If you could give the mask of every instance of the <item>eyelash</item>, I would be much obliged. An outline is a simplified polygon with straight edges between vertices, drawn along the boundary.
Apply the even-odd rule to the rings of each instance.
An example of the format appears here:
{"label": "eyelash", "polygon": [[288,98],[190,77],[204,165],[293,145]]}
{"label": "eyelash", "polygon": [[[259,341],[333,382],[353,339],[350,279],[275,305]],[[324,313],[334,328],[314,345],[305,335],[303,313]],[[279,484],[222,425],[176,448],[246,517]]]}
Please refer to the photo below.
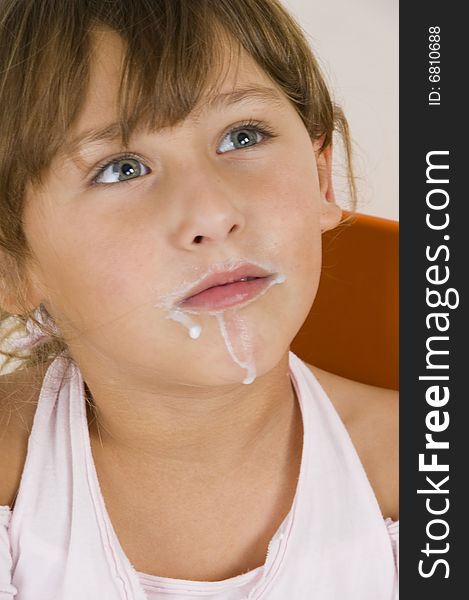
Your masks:
{"label": "eyelash", "polygon": [[[244,129],[250,129],[255,130],[262,135],[264,139],[253,145],[257,146],[274,138],[278,135],[266,124],[260,121],[250,119],[240,123],[229,129],[222,135],[222,140],[228,135]],[[117,184],[121,184],[130,183],[139,177],[112,183],[99,183],[96,180],[108,167],[115,163],[125,159],[130,158],[141,162],[140,158],[136,155],[132,153],[127,153],[98,164],[90,182],[90,185],[103,186],[103,187],[114,186]],[[253,146],[249,146],[246,148],[251,148]],[[239,148],[236,150],[240,150],[244,148]]]}

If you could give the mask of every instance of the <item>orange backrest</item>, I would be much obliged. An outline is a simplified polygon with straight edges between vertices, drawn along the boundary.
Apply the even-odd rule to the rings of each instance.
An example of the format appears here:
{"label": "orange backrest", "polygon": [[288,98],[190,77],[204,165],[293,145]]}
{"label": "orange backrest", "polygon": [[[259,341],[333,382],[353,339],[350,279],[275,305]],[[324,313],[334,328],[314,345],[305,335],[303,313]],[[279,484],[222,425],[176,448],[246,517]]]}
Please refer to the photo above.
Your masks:
{"label": "orange backrest", "polygon": [[304,360],[323,369],[350,379],[377,386],[395,389],[399,388],[398,355],[398,295],[398,277],[399,255],[398,250],[399,222],[362,214],[343,211],[347,221],[336,228],[323,234],[322,245],[323,250],[322,271],[317,295],[308,317],[291,345],[291,349]]}

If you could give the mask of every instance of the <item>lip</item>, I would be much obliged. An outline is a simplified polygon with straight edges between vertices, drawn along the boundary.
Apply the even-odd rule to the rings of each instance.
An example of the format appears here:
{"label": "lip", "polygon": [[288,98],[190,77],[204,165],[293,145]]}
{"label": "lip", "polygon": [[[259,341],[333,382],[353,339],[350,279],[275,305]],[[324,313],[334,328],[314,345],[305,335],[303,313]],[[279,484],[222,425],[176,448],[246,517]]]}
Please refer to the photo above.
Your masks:
{"label": "lip", "polygon": [[181,299],[180,303],[185,302],[204,291],[217,286],[221,286],[238,281],[243,278],[250,277],[263,278],[272,275],[272,273],[270,273],[261,267],[251,263],[243,263],[228,269],[209,274],[199,282],[193,288],[189,289],[187,294]]}
{"label": "lip", "polygon": [[183,309],[189,309],[196,312],[207,310],[212,310],[225,309],[242,303],[244,304],[262,294],[272,285],[277,282],[274,275],[263,276],[249,281],[241,281],[237,280],[232,282],[206,288],[202,291],[183,300],[178,306]]}

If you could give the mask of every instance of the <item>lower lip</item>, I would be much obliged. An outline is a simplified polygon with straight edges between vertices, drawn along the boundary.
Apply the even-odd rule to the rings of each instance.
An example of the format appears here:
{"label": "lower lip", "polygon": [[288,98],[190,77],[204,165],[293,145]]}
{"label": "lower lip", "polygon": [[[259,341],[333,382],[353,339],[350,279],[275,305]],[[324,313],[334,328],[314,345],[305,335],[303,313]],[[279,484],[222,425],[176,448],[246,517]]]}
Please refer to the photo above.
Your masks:
{"label": "lower lip", "polygon": [[186,308],[204,310],[213,310],[227,308],[243,303],[254,298],[266,290],[272,283],[273,275],[248,281],[240,281],[210,288],[185,300],[178,305],[182,308]]}

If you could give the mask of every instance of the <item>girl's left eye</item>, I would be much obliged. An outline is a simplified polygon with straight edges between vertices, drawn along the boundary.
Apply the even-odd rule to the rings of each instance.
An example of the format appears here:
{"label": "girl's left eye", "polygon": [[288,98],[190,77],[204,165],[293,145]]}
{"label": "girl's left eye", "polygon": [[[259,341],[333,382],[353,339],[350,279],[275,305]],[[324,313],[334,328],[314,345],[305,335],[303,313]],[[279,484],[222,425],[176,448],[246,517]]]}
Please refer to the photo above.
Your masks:
{"label": "girl's left eye", "polygon": [[[276,137],[277,134],[269,127],[264,123],[257,121],[249,120],[233,128],[224,136],[223,141],[220,147],[225,148],[224,152],[217,151],[218,155],[234,149],[240,149],[257,145],[264,140]],[[258,138],[259,133],[261,137],[260,142]]]}
{"label": "girl's left eye", "polygon": [[[102,184],[106,185],[125,182],[138,178],[151,172],[152,171],[135,156],[126,155],[105,163],[98,165],[96,173],[92,180],[92,184]],[[278,135],[265,124],[258,121],[249,120],[236,126],[228,131],[225,135],[219,147],[223,150],[217,149],[217,154],[223,154],[232,150],[236,150],[250,147],[268,140]]]}

